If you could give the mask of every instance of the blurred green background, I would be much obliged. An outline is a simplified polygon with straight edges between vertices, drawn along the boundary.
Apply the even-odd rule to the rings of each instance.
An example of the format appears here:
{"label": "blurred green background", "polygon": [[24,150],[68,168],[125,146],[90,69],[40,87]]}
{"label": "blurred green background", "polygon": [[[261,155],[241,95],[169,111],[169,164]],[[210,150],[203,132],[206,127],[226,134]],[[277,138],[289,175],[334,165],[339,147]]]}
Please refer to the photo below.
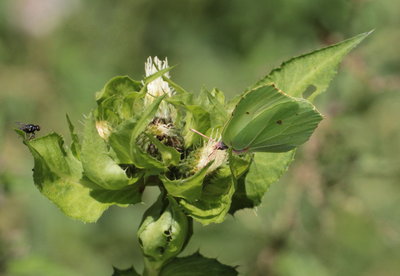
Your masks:
{"label": "blurred green background", "polygon": [[170,65],[179,64],[171,73],[173,79],[187,89],[196,93],[203,87],[218,87],[230,96],[238,94],[288,58],[375,28],[375,32],[346,58],[328,91],[317,100],[317,107],[327,116],[309,142],[300,148],[296,159],[285,176],[271,188],[259,209],[241,211],[221,224],[204,227],[195,224],[195,233],[185,255],[196,251],[230,265],[237,265],[241,275],[378,275],[383,276],[400,275],[400,55],[400,2],[395,0],[344,0],[330,1],[312,0],[250,1],[228,0],[113,1],[51,0],[0,0],[0,276],[112,275],[112,265],[122,268],[132,265],[141,270],[142,259],[136,239],[136,231],[143,212],[155,198],[155,190],[146,191],[143,204],[122,208],[113,207],[95,224],[84,224],[66,217],[34,187],[32,177],[33,159],[13,130],[16,121],[41,124],[40,136],[53,130],[67,136],[66,112],[77,123],[94,105],[94,95],[112,76],[128,74],[136,80],[144,76],[144,62],[148,56],[168,57]]}

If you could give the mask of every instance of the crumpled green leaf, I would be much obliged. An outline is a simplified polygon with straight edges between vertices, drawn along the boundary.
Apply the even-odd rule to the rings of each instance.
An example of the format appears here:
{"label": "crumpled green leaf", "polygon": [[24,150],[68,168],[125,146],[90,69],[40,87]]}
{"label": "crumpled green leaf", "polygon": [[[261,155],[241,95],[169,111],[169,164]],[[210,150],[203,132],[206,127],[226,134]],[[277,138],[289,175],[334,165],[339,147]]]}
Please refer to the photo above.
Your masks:
{"label": "crumpled green leaf", "polygon": [[130,164],[134,165],[138,168],[146,171],[146,175],[155,175],[166,170],[166,167],[164,163],[154,158],[145,152],[135,143],[131,144],[133,132],[137,124],[137,119],[131,119],[133,120],[128,120],[119,125],[113,133],[109,136],[109,142],[115,153],[120,163],[125,164]]}
{"label": "crumpled green leaf", "polygon": [[140,91],[143,89],[143,83],[133,80],[127,76],[118,76],[111,79],[104,87],[101,91],[96,94],[97,109],[95,111],[96,120],[104,120],[110,122],[111,125],[118,125],[122,120],[131,118],[136,113],[140,113],[143,107],[144,106],[134,102],[139,98],[144,96],[144,93]]}
{"label": "crumpled green leaf", "polygon": [[208,168],[213,164],[210,162],[200,170],[193,175],[187,178],[172,180],[168,179],[168,177],[162,174],[159,177],[163,184],[169,195],[194,201],[194,200],[198,200],[201,196],[202,191],[203,187],[203,181],[207,173]]}
{"label": "crumpled green leaf", "polygon": [[35,184],[43,195],[49,199],[60,208],[62,212],[71,217],[86,222],[95,222],[111,204],[97,201],[91,194],[92,190],[84,185],[81,180],[83,168],[80,162],[73,156],[72,151],[63,147],[63,138],[54,132],[45,136],[29,141],[25,141],[34,158],[34,172],[33,176]]}
{"label": "crumpled green leaf", "polygon": [[191,200],[183,199],[179,200],[179,204],[184,208],[187,214],[197,221],[205,225],[212,223],[219,223],[223,221],[230,208],[232,196],[235,190],[235,187],[229,166],[226,166],[221,168],[210,176],[205,179],[203,185],[204,187],[202,191],[201,196],[198,200]]}
{"label": "crumpled green leaf", "polygon": [[158,139],[151,135],[147,135],[151,142],[156,146],[162,157],[163,162],[165,166],[169,167],[170,165],[175,166],[179,165],[181,155],[175,148],[165,145],[160,141]]}
{"label": "crumpled green leaf", "polygon": [[100,137],[96,128],[94,116],[91,113],[86,120],[85,124],[81,156],[84,175],[93,182],[104,189],[113,190],[118,190],[131,184],[130,180],[123,169],[110,157],[105,140]]}

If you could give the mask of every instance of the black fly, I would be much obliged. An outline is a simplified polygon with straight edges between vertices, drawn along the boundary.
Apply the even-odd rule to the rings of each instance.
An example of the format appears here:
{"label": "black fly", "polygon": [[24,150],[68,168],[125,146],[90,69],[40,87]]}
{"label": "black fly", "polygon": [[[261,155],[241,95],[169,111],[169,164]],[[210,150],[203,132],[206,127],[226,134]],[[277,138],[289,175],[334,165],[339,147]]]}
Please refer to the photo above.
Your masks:
{"label": "black fly", "polygon": [[29,140],[35,138],[35,131],[40,131],[40,127],[39,125],[29,124],[17,123],[20,125],[19,129],[23,131],[27,134],[29,134],[28,139]]}

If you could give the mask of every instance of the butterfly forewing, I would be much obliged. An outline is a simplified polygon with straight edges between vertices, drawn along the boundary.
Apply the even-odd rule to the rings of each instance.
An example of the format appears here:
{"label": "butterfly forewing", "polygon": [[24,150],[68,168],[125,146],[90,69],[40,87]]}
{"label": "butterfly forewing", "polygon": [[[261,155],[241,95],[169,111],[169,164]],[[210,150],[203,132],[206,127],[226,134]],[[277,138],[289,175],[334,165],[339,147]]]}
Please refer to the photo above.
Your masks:
{"label": "butterfly forewing", "polygon": [[226,126],[222,136],[223,142],[237,151],[241,151],[246,150],[254,152],[282,152],[290,150],[308,140],[310,136],[318,124],[322,117],[312,104],[305,100],[291,97],[276,89],[274,86],[268,85],[248,92],[237,105],[230,120]]}
{"label": "butterfly forewing", "polygon": [[315,110],[311,104],[303,100],[299,100],[292,104],[286,103],[284,104],[289,108],[278,107],[283,112],[278,112],[269,122],[267,127],[261,131],[259,135],[251,142],[251,151],[265,151],[276,152],[287,151],[302,144],[307,141],[322,118],[320,114]]}
{"label": "butterfly forewing", "polygon": [[232,146],[233,139],[243,130],[243,128],[262,112],[275,105],[280,103],[284,98],[278,93],[274,93],[277,91],[274,86],[267,85],[269,86],[263,86],[250,91],[245,94],[236,106],[234,110],[230,119],[224,129],[222,136],[223,142],[229,146]]}
{"label": "butterfly forewing", "polygon": [[234,149],[244,149],[252,147],[266,139],[280,135],[287,127],[275,122],[280,121],[282,122],[288,119],[287,114],[289,113],[293,113],[293,109],[297,109],[297,105],[295,103],[287,102],[286,103],[280,104],[268,109],[261,113],[245,126],[232,141],[232,145]]}

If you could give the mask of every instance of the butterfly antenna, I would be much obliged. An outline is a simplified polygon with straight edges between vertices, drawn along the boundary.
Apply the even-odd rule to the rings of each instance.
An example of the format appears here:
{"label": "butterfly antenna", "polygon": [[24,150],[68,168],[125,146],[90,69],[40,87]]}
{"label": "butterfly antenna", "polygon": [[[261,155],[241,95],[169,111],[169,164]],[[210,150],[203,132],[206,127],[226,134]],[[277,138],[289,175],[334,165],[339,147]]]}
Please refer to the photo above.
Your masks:
{"label": "butterfly antenna", "polygon": [[190,128],[190,132],[191,131],[203,137],[208,139],[209,140],[214,141],[212,142],[216,142],[216,140],[210,137],[205,135],[198,131],[194,129]]}

